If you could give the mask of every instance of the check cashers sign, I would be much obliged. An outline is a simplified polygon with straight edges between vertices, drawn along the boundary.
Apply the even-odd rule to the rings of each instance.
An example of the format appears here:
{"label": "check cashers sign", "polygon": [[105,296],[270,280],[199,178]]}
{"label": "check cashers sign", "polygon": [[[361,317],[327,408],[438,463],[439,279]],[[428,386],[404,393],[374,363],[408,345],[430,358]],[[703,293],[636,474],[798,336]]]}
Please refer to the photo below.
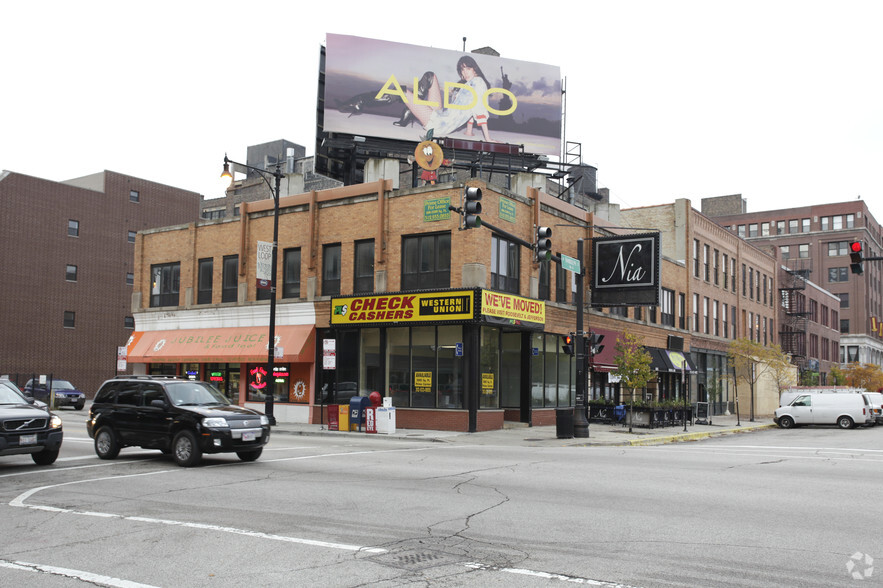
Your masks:
{"label": "check cashers sign", "polygon": [[382,295],[377,295],[332,299],[331,312],[331,323],[337,325],[348,325],[399,322],[436,322],[472,320],[474,316],[474,290],[459,291]]}

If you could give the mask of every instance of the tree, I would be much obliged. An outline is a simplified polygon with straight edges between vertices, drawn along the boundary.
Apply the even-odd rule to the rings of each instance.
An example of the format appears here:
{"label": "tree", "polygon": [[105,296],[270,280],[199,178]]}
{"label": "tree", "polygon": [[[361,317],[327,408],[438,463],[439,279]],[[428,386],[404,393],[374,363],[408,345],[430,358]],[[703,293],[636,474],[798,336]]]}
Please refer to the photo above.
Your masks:
{"label": "tree", "polygon": [[869,391],[876,391],[883,386],[883,373],[879,366],[871,364],[862,364],[855,362],[849,364],[844,368],[843,373],[847,385],[857,388],[862,388]]}
{"label": "tree", "polygon": [[830,374],[833,381],[833,385],[837,386],[841,386],[846,384],[846,379],[845,375],[841,369],[836,365],[832,365],[831,368]]}
{"label": "tree", "polygon": [[[755,391],[757,384],[764,375],[769,372],[775,380],[780,392],[785,388],[794,384],[793,377],[793,368],[788,357],[778,345],[765,346],[758,342],[745,338],[740,338],[730,343],[728,351],[728,359],[729,365],[735,368],[737,377],[749,383],[750,399],[750,420],[754,420]],[[790,380],[784,375],[790,371],[792,375]]]}
{"label": "tree", "polygon": [[652,358],[643,345],[643,338],[626,330],[618,338],[615,345],[616,354],[613,360],[617,367],[612,373],[620,377],[621,386],[632,390],[632,398],[633,402],[637,388],[643,388],[654,375],[650,367]]}

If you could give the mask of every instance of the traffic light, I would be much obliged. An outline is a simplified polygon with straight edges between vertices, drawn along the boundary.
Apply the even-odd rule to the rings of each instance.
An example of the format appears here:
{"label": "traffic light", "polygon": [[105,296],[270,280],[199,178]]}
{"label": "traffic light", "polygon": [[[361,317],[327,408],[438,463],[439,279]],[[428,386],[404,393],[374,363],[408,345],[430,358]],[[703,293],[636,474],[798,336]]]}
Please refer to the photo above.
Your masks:
{"label": "traffic light", "polygon": [[480,188],[476,187],[466,186],[463,195],[464,200],[462,210],[463,221],[465,229],[473,228],[477,228],[481,226],[481,220],[479,215],[481,214],[481,206],[482,192]]}
{"label": "traffic light", "polygon": [[536,238],[534,247],[536,255],[536,260],[540,262],[549,260],[552,256],[552,243],[550,238],[552,234],[551,228],[540,226],[536,228]]}
{"label": "traffic light", "polygon": [[861,275],[863,272],[863,245],[861,241],[850,242],[850,257],[851,261],[850,268],[852,273]]}
{"label": "traffic light", "polygon": [[604,335],[592,332],[586,339],[586,345],[587,353],[591,355],[595,355],[600,354],[604,347],[601,343],[604,339]]}
{"label": "traffic light", "polygon": [[574,346],[574,341],[572,335],[564,335],[563,340],[562,351],[566,354],[571,355],[575,355]]}

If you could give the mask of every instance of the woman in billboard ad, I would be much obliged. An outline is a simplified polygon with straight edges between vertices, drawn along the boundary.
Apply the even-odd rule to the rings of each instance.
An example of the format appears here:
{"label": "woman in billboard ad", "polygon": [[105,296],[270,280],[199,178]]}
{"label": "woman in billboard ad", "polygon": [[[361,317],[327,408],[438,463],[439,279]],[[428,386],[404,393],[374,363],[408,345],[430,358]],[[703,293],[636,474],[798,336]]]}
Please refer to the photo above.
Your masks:
{"label": "woman in billboard ad", "polygon": [[560,151],[561,129],[561,83],[559,67],[503,58],[483,53],[469,53],[341,35],[328,34],[326,46],[323,131],[414,141],[446,137],[521,145],[527,153],[558,155]]}

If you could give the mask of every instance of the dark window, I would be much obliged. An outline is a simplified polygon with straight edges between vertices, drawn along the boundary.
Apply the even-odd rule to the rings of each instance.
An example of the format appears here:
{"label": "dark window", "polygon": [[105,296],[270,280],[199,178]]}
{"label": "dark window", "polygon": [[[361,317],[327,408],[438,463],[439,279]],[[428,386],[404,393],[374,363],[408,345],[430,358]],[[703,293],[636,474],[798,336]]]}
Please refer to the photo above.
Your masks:
{"label": "dark window", "polygon": [[679,293],[678,304],[679,304],[678,313],[678,328],[682,329],[686,329],[686,302],[685,293]]}
{"label": "dark window", "polygon": [[332,244],[330,245],[325,245],[323,249],[322,274],[322,295],[327,296],[336,296],[340,294],[341,262],[341,244]]}
{"label": "dark window", "polygon": [[128,231],[127,235],[127,239],[129,243],[135,243],[136,237],[136,232],[134,231]]}
{"label": "dark window", "polygon": [[550,290],[551,272],[551,262],[545,261],[540,263],[539,281],[538,288],[538,298],[541,300],[550,300],[551,294]]}
{"label": "dark window", "polygon": [[68,220],[68,236],[77,237],[79,234],[79,222],[76,220]]}
{"label": "dark window", "polygon": [[237,302],[238,278],[238,263],[239,265],[238,255],[223,256],[222,287],[222,302]]}
{"label": "dark window", "polygon": [[664,325],[673,327],[675,326],[674,291],[664,288],[662,289],[661,304],[661,324]]}
{"label": "dark window", "polygon": [[832,267],[828,269],[829,274],[828,279],[829,282],[844,282],[848,281],[849,277],[848,267]]}
{"label": "dark window", "polygon": [[66,269],[65,278],[67,281],[76,282],[77,280],[77,265],[66,265]]}
{"label": "dark window", "polygon": [[130,272],[127,272],[126,277],[126,285],[130,286],[134,285],[134,273]]}
{"label": "dark window", "polygon": [[450,233],[442,233],[407,237],[403,237],[402,244],[402,290],[411,290],[421,288],[450,288],[451,248]]}
{"label": "dark window", "polygon": [[134,383],[127,383],[120,387],[117,393],[116,404],[138,406],[140,403],[140,397],[138,385]]}
{"label": "dark window", "polygon": [[492,241],[491,278],[491,289],[517,294],[519,293],[520,246],[516,243],[493,234]]}
{"label": "dark window", "polygon": [[567,287],[569,282],[567,272],[560,264],[556,264],[556,301],[560,303],[567,303]]}
{"label": "dark window", "polygon": [[300,298],[301,251],[299,247],[294,249],[286,249],[283,253],[283,298]]}
{"label": "dark window", "polygon": [[374,290],[374,240],[356,241],[355,246],[354,290],[352,291],[357,294],[364,293],[372,293]]}
{"label": "dark window", "polygon": [[849,308],[849,293],[841,293],[843,294],[839,294],[840,302],[840,308]]}
{"label": "dark window", "polygon": [[151,266],[151,307],[174,306],[179,305],[180,263],[178,262],[165,264],[155,265]]}
{"label": "dark window", "polygon": [[140,202],[140,195],[138,191],[134,190],[130,190],[130,194],[129,196],[130,202],[136,202],[134,203]]}
{"label": "dark window", "polygon": [[145,384],[142,389],[142,402],[143,406],[150,406],[153,401],[165,402],[165,397],[164,392],[160,386],[153,384]]}
{"label": "dark window", "polygon": [[135,327],[135,323],[134,318],[130,316],[126,316],[125,318],[124,316],[124,328],[129,329],[134,329]]}
{"label": "dark window", "polygon": [[213,280],[213,258],[205,258],[198,261],[198,269],[197,304],[211,304],[212,300]]}
{"label": "dark window", "polygon": [[847,334],[849,334],[849,320],[847,319],[841,319],[840,322],[840,333]]}
{"label": "dark window", "polygon": [[64,311],[64,322],[63,326],[66,328],[75,328],[75,312],[71,311]]}

